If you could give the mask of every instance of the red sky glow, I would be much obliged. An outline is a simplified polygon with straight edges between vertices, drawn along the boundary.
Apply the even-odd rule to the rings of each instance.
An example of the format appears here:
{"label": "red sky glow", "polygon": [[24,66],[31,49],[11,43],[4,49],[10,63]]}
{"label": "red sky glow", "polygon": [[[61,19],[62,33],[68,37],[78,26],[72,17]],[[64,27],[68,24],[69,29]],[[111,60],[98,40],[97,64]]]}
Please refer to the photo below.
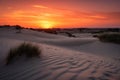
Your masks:
{"label": "red sky glow", "polygon": [[1,12],[0,19],[0,25],[8,25],[6,24],[13,25],[19,25],[30,28],[69,28],[88,27],[120,27],[120,0],[0,0],[0,14]]}

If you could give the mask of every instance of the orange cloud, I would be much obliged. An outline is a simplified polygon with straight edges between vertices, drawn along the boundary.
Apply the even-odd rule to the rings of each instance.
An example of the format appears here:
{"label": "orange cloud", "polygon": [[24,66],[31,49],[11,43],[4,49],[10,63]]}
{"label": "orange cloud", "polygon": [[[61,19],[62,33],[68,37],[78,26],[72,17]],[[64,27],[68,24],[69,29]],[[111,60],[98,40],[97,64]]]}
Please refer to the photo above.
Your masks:
{"label": "orange cloud", "polygon": [[43,8],[48,8],[48,7],[41,5],[33,5],[34,8],[42,8],[45,9]]}

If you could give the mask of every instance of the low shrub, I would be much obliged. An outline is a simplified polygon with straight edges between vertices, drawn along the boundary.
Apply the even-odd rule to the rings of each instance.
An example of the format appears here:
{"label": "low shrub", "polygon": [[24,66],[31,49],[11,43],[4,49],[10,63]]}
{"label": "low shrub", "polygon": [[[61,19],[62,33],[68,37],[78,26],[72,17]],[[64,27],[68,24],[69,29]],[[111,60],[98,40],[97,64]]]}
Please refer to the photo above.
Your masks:
{"label": "low shrub", "polygon": [[98,35],[96,34],[94,34],[93,37],[98,37]]}
{"label": "low shrub", "polygon": [[22,27],[18,25],[13,26],[17,29],[15,30],[19,30],[15,33],[21,33],[22,31]]}
{"label": "low shrub", "polygon": [[67,32],[65,33],[70,37],[74,37],[76,36],[71,33]]}
{"label": "low shrub", "polygon": [[100,41],[106,42],[110,42],[120,44],[120,34],[118,33],[105,33],[107,34],[102,34],[97,37],[101,40]]}
{"label": "low shrub", "polygon": [[41,51],[38,46],[33,45],[29,43],[22,43],[22,44],[15,48],[10,49],[10,50],[7,57],[6,58],[6,63],[7,65],[14,61],[14,59],[15,59],[21,56],[24,56],[28,58],[35,57],[39,57],[41,52]]}

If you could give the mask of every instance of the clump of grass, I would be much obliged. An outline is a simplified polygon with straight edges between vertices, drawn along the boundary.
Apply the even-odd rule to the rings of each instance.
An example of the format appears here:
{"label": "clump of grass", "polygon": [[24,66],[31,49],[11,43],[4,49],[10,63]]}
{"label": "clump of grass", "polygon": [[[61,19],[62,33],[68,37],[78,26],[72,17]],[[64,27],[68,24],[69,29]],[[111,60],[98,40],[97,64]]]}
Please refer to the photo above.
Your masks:
{"label": "clump of grass", "polygon": [[14,61],[14,59],[15,59],[21,56],[26,56],[26,58],[39,57],[41,52],[41,51],[38,46],[33,45],[29,43],[22,43],[22,44],[18,46],[15,48],[10,49],[10,50],[7,57],[6,58],[6,65],[7,65]]}
{"label": "clump of grass", "polygon": [[67,32],[65,33],[70,37],[74,37],[76,36],[71,33]]}
{"label": "clump of grass", "polygon": [[93,37],[98,37],[98,35],[96,34],[94,34]]}
{"label": "clump of grass", "polygon": [[110,42],[120,44],[120,34],[118,33],[105,33],[107,34],[102,34],[97,37],[101,40],[100,41],[106,42]]}

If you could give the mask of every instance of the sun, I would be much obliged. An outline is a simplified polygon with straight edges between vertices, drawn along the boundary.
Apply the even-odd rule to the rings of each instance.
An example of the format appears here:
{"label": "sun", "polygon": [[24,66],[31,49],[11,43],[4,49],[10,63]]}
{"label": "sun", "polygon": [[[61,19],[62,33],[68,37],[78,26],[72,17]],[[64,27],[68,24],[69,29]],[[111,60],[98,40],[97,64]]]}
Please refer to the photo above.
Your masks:
{"label": "sun", "polygon": [[45,20],[44,21],[40,21],[40,24],[42,28],[46,29],[53,28],[54,24],[54,22]]}

